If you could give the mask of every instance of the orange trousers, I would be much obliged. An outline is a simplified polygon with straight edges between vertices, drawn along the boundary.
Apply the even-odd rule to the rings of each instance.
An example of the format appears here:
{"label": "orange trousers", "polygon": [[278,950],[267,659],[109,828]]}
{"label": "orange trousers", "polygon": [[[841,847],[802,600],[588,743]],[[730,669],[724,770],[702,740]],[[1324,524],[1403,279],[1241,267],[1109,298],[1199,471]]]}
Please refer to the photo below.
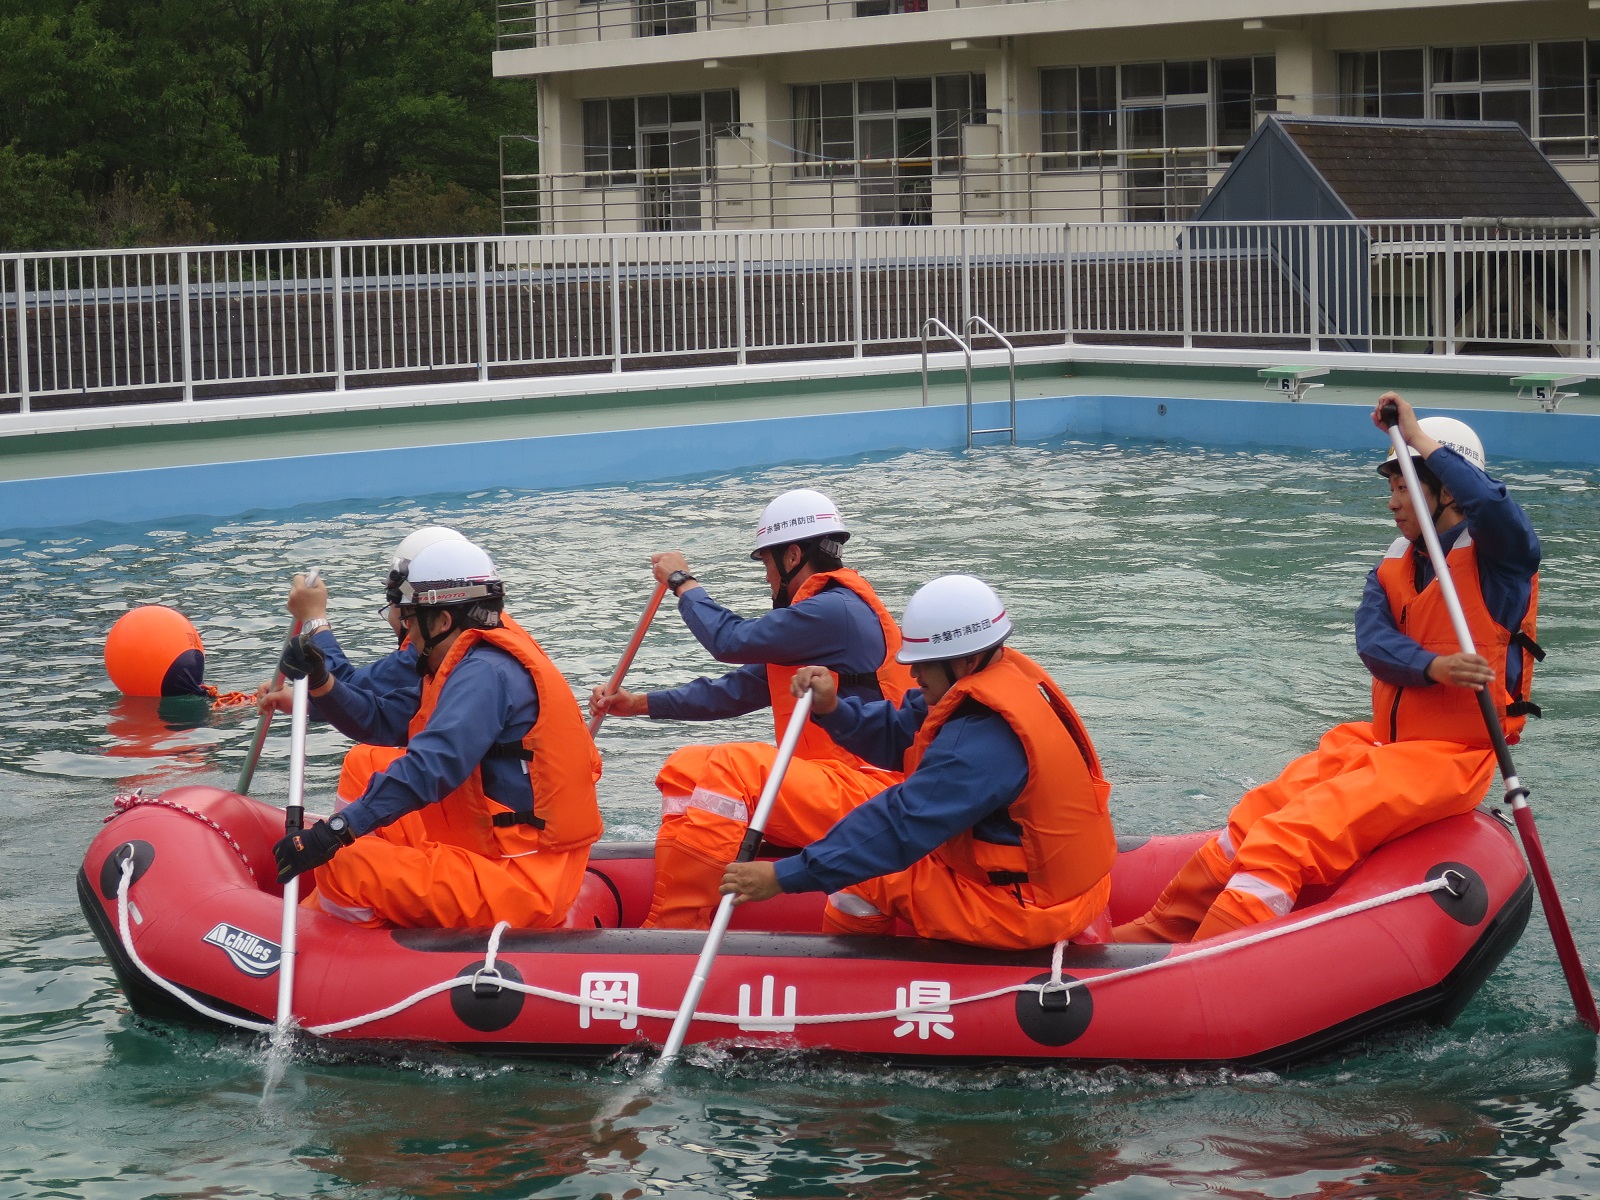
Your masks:
{"label": "orange trousers", "polygon": [[[656,779],[663,798],[663,817],[657,839],[655,888],[646,927],[708,928],[718,900],[723,870],[736,856],[776,756],[776,747],[761,742],[684,746],[669,757]],[[823,837],[842,816],[904,777],[897,773],[857,767],[834,760],[809,760],[792,758],[766,827],[765,838],[775,845],[801,848]]]}
{"label": "orange trousers", "polygon": [[383,771],[406,752],[403,747],[378,746],[358,743],[350,748],[343,760],[337,788],[337,802],[336,811],[362,798],[365,794],[374,775]]}
{"label": "orange trousers", "polygon": [[848,934],[890,934],[897,918],[910,924],[919,936],[999,949],[1034,949],[1069,940],[1098,943],[1109,940],[1110,874],[1081,895],[1063,903],[1043,908],[1024,904],[1014,889],[975,882],[928,856],[899,872],[870,880],[830,896],[824,915],[824,932]]}
{"label": "orange trousers", "polygon": [[539,853],[510,858],[491,858],[453,843],[434,839],[425,809],[359,838],[314,872],[317,908],[365,927],[487,928],[504,919],[515,928],[544,928],[561,925],[582,885],[588,861],[587,849],[558,853]]}
{"label": "orange trousers", "polygon": [[1379,846],[1437,820],[1473,810],[1485,796],[1496,765],[1492,750],[1468,748],[1454,742],[1423,740],[1378,744],[1370,723],[1348,723],[1327,732],[1314,752],[1293,760],[1277,779],[1248,791],[1230,813],[1227,831],[1203,845],[1145,917],[1116,931],[1122,940],[1200,940],[1290,913],[1305,885],[1331,885]]}

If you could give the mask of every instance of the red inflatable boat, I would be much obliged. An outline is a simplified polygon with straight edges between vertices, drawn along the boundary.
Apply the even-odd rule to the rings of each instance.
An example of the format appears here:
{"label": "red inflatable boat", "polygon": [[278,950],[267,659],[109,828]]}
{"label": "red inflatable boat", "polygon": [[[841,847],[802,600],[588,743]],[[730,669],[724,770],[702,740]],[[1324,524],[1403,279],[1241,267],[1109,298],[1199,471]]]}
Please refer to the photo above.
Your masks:
{"label": "red inflatable boat", "polygon": [[[905,936],[841,938],[818,936],[821,896],[784,897],[740,908],[715,965],[688,1040],[780,1045],[906,1061],[1225,1062],[1281,1066],[1405,1022],[1449,1023],[1515,943],[1529,918],[1532,888],[1522,857],[1502,822],[1476,812],[1442,821],[1382,848],[1333,889],[1305,895],[1295,913],[1269,924],[1188,946],[1074,945],[1029,952],[996,952]],[[368,930],[301,908],[293,1004],[295,1017],[312,1035],[361,1041],[442,1044],[479,1052],[573,1058],[604,1057],[640,1039],[663,1042],[703,941],[702,933],[636,928],[647,909],[654,867],[649,845],[603,843],[594,847],[589,877],[565,929],[534,931]],[[270,848],[283,830],[280,810],[216,788],[189,786],[152,798],[127,797],[88,850],[79,879],[81,904],[136,1011],[154,1017],[263,1029],[276,1013],[282,907]],[[1205,835],[1124,840],[1114,875],[1113,918],[1120,922],[1144,911]]]}

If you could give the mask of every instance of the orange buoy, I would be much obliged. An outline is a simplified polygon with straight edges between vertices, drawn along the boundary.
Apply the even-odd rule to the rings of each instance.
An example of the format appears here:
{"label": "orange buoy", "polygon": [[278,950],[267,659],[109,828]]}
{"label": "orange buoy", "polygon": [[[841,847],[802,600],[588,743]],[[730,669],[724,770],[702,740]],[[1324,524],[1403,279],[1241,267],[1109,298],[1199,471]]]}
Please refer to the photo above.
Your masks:
{"label": "orange buoy", "polygon": [[104,648],[105,669],[116,687],[127,696],[146,697],[209,695],[204,683],[204,646],[198,633],[186,616],[166,606],[150,605],[133,608],[116,621],[107,636]]}

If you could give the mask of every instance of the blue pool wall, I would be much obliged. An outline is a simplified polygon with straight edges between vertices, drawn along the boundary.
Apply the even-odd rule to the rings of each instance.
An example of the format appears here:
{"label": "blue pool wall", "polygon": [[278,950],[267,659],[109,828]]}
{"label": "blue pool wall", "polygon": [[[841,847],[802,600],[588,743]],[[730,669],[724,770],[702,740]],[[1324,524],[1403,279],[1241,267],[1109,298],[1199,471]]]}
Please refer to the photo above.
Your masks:
{"label": "blue pool wall", "polygon": [[[543,490],[647,481],[904,450],[961,448],[967,439],[964,406],[945,405],[560,435],[0,481],[0,530],[52,529],[90,522],[138,522],[193,515],[231,516],[307,503],[469,492],[495,486]],[[1132,396],[1076,396],[1019,401],[1018,442],[1035,443],[1061,438],[1168,439],[1211,445],[1383,451],[1384,442],[1365,407],[1352,405]],[[1463,417],[1480,433],[1492,464],[1511,458],[1553,464],[1600,465],[1600,416],[1516,411],[1420,409]],[[979,428],[1004,423],[1007,406],[998,402],[977,405]]]}

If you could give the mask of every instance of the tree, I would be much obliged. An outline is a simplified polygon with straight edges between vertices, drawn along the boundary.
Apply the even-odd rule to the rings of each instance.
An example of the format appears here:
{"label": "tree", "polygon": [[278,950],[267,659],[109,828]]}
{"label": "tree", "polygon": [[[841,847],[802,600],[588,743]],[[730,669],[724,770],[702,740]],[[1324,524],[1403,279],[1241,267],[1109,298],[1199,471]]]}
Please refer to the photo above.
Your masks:
{"label": "tree", "polygon": [[0,251],[73,248],[87,243],[93,210],[69,186],[70,169],[61,162],[18,152],[15,146],[0,147]]}
{"label": "tree", "polygon": [[[493,0],[0,0],[0,143],[92,208],[124,210],[137,195],[146,213],[165,207],[164,228],[191,233],[214,225],[216,237],[248,240],[303,239],[338,212],[347,230],[356,213],[382,213],[368,198],[387,196],[392,186],[430,197],[441,218],[494,207],[498,187],[496,134],[530,128],[534,118],[531,84],[492,78]],[[456,187],[472,198],[444,201]],[[413,176],[428,183],[395,184]]]}
{"label": "tree", "polygon": [[394,178],[382,192],[370,193],[357,204],[347,207],[331,200],[316,230],[318,236],[332,240],[350,240],[364,238],[408,238],[491,235],[500,232],[498,207],[456,183],[439,184],[425,174],[413,173]]}

